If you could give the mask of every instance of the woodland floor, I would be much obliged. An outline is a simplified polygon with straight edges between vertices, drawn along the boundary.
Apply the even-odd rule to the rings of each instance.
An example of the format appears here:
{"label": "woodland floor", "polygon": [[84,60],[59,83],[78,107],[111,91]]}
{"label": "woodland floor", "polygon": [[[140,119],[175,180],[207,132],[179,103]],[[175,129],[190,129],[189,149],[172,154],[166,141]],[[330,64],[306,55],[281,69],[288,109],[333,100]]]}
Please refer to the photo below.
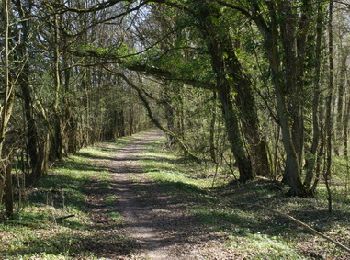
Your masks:
{"label": "woodland floor", "polygon": [[[269,208],[276,209],[304,221],[316,229],[350,247],[350,210],[349,201],[335,200],[335,213],[328,215],[326,202],[322,195],[311,199],[286,198],[283,191],[272,182],[261,180],[238,186],[224,186],[231,179],[226,176],[218,178],[213,188],[213,174],[207,166],[194,164],[164,149],[164,138],[159,131],[152,130],[119,140],[115,143],[102,143],[94,147],[83,149],[79,154],[72,156],[54,167],[52,173],[39,182],[39,188],[30,190],[26,196],[26,205],[18,214],[16,219],[0,224],[0,259],[180,259],[350,259],[350,255],[346,255],[332,244],[319,237],[310,234],[284,217],[272,213]],[[75,215],[62,221],[59,218],[68,215]],[[256,203],[266,208],[255,208]]]}

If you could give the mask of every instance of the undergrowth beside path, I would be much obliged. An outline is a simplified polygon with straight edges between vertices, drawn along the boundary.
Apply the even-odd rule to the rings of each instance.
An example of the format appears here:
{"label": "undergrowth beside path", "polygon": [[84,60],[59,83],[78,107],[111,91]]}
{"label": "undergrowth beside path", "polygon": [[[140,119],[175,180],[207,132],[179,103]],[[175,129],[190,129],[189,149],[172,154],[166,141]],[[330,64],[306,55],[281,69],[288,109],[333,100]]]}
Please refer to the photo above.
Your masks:
{"label": "undergrowth beside path", "polygon": [[[190,251],[195,251],[194,255],[201,255],[205,258],[211,258],[223,251],[228,250],[222,257],[227,258],[231,254],[231,258],[276,259],[349,259],[350,255],[348,255],[332,244],[322,238],[309,233],[293,222],[269,210],[274,209],[292,216],[307,223],[317,230],[350,247],[350,205],[343,200],[336,200],[334,213],[330,215],[327,211],[326,195],[321,191],[315,198],[290,198],[285,196],[286,190],[272,182],[262,179],[239,186],[227,185],[230,179],[222,180],[216,187],[212,188],[212,169],[206,172],[203,166],[189,163],[172,153],[162,149],[162,142],[151,144],[146,155],[149,159],[141,161],[148,178],[159,184],[163,191],[162,196],[178,197],[182,202],[188,217],[192,222],[183,224],[187,230],[186,236],[188,240],[197,242],[188,245]],[[214,240],[202,239],[201,234],[214,235],[221,238],[219,244]],[[259,205],[265,208],[253,206]]]}
{"label": "undergrowth beside path", "polygon": [[[109,207],[116,199],[115,194],[108,193],[111,178],[107,165],[102,165],[101,161],[111,159],[118,150],[129,143],[130,138],[123,138],[116,142],[104,143],[91,147],[82,149],[78,154],[70,156],[54,166],[48,175],[42,178],[35,189],[30,189],[27,193],[26,205],[18,211],[14,219],[0,224],[0,259],[66,259],[72,257],[87,259],[95,259],[103,250],[103,245],[108,241],[109,247],[114,247],[116,253],[121,255],[130,253],[130,240],[120,233],[105,233],[100,230],[107,228],[116,229],[122,220],[120,214],[114,210],[101,214],[94,214],[93,210],[98,208],[97,202],[102,202],[101,208]],[[104,191],[99,194],[92,194],[94,191]],[[68,216],[73,216],[64,220],[60,220]]]}
{"label": "undergrowth beside path", "polygon": [[103,257],[111,259],[145,259],[149,258],[192,259],[349,259],[350,257],[330,243],[305,231],[299,226],[282,216],[272,213],[269,209],[279,210],[307,223],[317,230],[349,246],[350,242],[350,206],[344,201],[336,200],[334,213],[330,216],[326,210],[327,203],[322,192],[315,198],[302,199],[285,197],[283,188],[270,181],[262,179],[242,185],[228,185],[232,179],[229,175],[218,176],[213,186],[213,168],[206,165],[197,164],[187,160],[164,148],[164,138],[157,132],[151,131],[120,139],[114,143],[102,143],[95,146],[83,149],[77,154],[54,166],[50,173],[42,179],[36,188],[28,191],[26,205],[17,214],[15,219],[0,224],[0,259],[99,259]]}

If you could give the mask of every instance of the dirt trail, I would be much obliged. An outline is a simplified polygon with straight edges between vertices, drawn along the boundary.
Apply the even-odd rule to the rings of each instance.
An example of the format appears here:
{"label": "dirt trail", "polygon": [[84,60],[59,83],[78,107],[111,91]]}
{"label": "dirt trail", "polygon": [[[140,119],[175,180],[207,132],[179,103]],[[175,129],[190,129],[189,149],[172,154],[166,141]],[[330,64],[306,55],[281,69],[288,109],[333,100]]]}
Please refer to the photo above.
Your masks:
{"label": "dirt trail", "polygon": [[[158,131],[149,131],[133,136],[128,144],[122,148],[105,148],[107,152],[116,156],[92,157],[93,163],[102,165],[105,170],[107,166],[112,177],[107,186],[102,189],[99,185],[88,187],[91,211],[94,221],[94,228],[99,230],[98,237],[101,241],[87,241],[87,249],[96,255],[110,259],[240,259],[265,258],[254,249],[282,256],[284,252],[278,250],[287,248],[287,244],[280,244],[274,239],[268,239],[268,235],[280,236],[281,226],[288,227],[285,219],[265,218],[256,221],[250,211],[244,208],[233,211],[231,215],[223,214],[219,211],[208,212],[208,207],[215,209],[218,203],[222,208],[227,206],[221,197],[217,197],[205,190],[199,189],[185,183],[165,179],[158,182],[152,181],[142,168],[145,163],[153,168],[147,169],[157,174],[164,172],[165,176],[168,171],[172,172],[177,166],[185,171],[187,166],[192,166],[176,158],[167,156],[167,152],[163,153],[157,149],[162,149],[160,145],[154,143],[165,137]],[[236,201],[245,200],[256,201],[257,192],[251,192],[252,187],[256,190],[257,186],[253,186],[249,189],[245,187],[234,192],[241,195]],[[313,252],[315,241],[313,237],[307,246],[303,242],[303,252]],[[121,213],[123,221],[112,222],[109,213]],[[117,196],[117,200],[111,205],[105,202],[108,195]],[[279,224],[277,229],[271,231],[271,223]],[[271,244],[271,249],[258,247],[259,243],[265,246]],[[264,216],[266,212],[261,212],[260,216]],[[250,240],[253,244],[250,250]],[[263,237],[259,234],[268,234]]]}
{"label": "dirt trail", "polygon": [[161,232],[154,230],[147,222],[149,219],[149,213],[153,210],[149,208],[150,205],[144,205],[140,204],[139,195],[135,189],[136,187],[134,180],[136,175],[142,174],[142,170],[138,162],[141,158],[142,154],[146,149],[148,145],[162,138],[163,137],[161,133],[157,131],[150,131],[139,137],[120,151],[109,166],[113,176],[113,188],[117,191],[118,201],[119,201],[118,208],[124,219],[124,224],[127,232],[131,238],[135,239],[140,246],[140,254],[133,256],[133,258],[162,259],[168,258],[166,248],[161,242],[164,236]]}
{"label": "dirt trail", "polygon": [[[164,157],[155,157],[147,152],[151,144],[164,138],[161,132],[153,130],[134,136],[129,144],[115,152],[115,157],[103,160],[112,175],[108,190],[97,190],[90,189],[91,194],[97,195],[91,202],[94,206],[92,213],[103,230],[108,231],[107,240],[114,237],[110,234],[121,235],[132,241],[131,245],[127,245],[124,253],[120,254],[123,250],[118,248],[118,243],[112,246],[105,243],[96,245],[93,251],[109,259],[237,259],[223,246],[225,238],[222,233],[214,232],[205,228],[189,210],[201,203],[199,199],[184,192],[179,192],[173,187],[174,183],[158,183],[149,179],[141,168],[141,159],[151,162],[162,161],[176,163]],[[119,212],[123,218],[122,224],[116,226],[110,225],[106,212]],[[114,194],[118,197],[117,204],[111,207],[103,204],[103,197],[107,194]],[[103,247],[103,251],[97,249]]]}

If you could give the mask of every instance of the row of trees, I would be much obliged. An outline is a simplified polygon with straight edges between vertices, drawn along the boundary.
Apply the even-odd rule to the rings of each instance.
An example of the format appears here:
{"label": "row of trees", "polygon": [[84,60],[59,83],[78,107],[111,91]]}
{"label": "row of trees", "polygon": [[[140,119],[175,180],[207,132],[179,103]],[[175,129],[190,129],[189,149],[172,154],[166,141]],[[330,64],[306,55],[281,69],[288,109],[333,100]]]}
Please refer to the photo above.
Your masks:
{"label": "row of trees", "polygon": [[[239,171],[239,180],[244,181],[254,179],[256,175],[269,176],[275,167],[273,161],[283,160],[283,182],[289,185],[291,195],[304,196],[313,195],[322,174],[327,185],[331,173],[333,152],[347,154],[349,107],[346,89],[347,83],[346,71],[347,63],[346,24],[348,5],[342,2],[334,9],[334,1],[240,1],[196,1],[148,1],[128,5],[130,9],[138,9],[147,5],[147,14],[139,17],[142,21],[134,25],[133,44],[129,44],[125,54],[108,46],[98,46],[103,49],[99,51],[96,45],[77,50],[76,54],[82,56],[93,56],[105,61],[115,61],[125,69],[153,77],[172,87],[186,85],[210,90],[208,94],[217,96],[230,148]],[[181,130],[168,120],[168,129],[173,137],[181,144]],[[97,5],[78,12],[89,12],[107,8],[103,5]],[[106,1],[113,7],[126,1]],[[274,160],[270,152],[281,146],[283,150],[277,150]],[[266,125],[271,131],[263,131],[262,124]],[[337,29],[336,40],[333,27],[336,23]],[[335,11],[339,19],[333,19]],[[70,11],[79,11],[72,7]]]}
{"label": "row of trees", "polygon": [[[0,82],[1,86],[1,123],[0,154],[1,158],[0,181],[0,203],[5,201],[7,216],[13,215],[13,201],[14,193],[18,193],[17,181],[12,184],[11,172],[21,171],[21,185],[35,185],[36,181],[47,172],[49,164],[61,159],[68,154],[77,152],[81,147],[103,140],[110,140],[133,133],[148,126],[149,122],[140,103],[129,87],[124,84],[114,75],[105,73],[102,65],[91,66],[91,58],[76,58],[69,52],[77,43],[84,44],[91,42],[102,43],[108,40],[105,30],[95,31],[86,27],[95,19],[93,14],[80,15],[78,20],[74,15],[60,12],[54,2],[25,0],[12,1],[4,0],[1,4],[0,40],[1,52]],[[88,3],[84,1],[74,3],[85,7]],[[15,186],[17,191],[12,190]]]}
{"label": "row of trees", "polygon": [[144,0],[140,1],[110,0],[103,1],[87,0],[58,2],[27,0],[2,0],[1,46],[3,50],[0,82],[3,86],[0,140],[3,165],[2,176],[10,176],[0,184],[0,199],[5,188],[10,185],[11,167],[18,153],[22,154],[21,167],[28,166],[27,183],[33,183],[47,170],[47,162],[61,159],[64,154],[76,152],[81,146],[131,133],[148,125],[145,115],[168,136],[168,146],[181,148],[188,156],[199,161],[208,160],[220,165],[229,157],[234,158],[240,181],[245,182],[259,176],[282,179],[290,188],[290,196],[312,196],[322,177],[329,189],[334,154],[347,160],[350,106],[347,69],[349,52],[348,41],[348,5],[346,1],[335,3],[331,0],[284,0],[262,1],[204,0]]}

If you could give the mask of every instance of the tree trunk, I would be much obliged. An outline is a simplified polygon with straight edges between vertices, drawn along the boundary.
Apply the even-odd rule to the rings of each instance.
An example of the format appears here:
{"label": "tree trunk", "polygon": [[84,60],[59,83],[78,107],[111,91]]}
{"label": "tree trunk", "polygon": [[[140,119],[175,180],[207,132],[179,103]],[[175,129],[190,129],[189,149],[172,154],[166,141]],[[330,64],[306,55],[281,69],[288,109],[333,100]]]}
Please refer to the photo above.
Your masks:
{"label": "tree trunk", "polygon": [[[171,85],[164,85],[163,87],[164,91],[163,96],[163,100],[166,123],[167,123],[167,130],[168,128],[171,132],[175,132],[176,131],[175,126],[175,114],[176,116],[175,110],[172,105],[171,98],[171,94],[168,88],[170,87],[174,87]],[[173,136],[171,135],[167,135],[167,146],[170,148],[174,146],[175,142],[175,140]]]}
{"label": "tree trunk", "polygon": [[[252,165],[253,175],[270,176],[270,169],[266,147],[266,143],[259,129],[260,125],[258,117],[252,82],[248,74],[244,72],[242,65],[238,59],[234,49],[231,37],[229,34],[229,29],[222,26],[218,27],[210,17],[206,21],[207,30],[205,31],[211,32],[212,35],[203,32],[203,36],[207,37],[207,41],[215,41],[214,39],[216,36],[217,46],[221,53],[226,73],[225,76],[233,80],[232,90],[236,92],[235,101],[237,107],[239,111],[244,134],[247,144],[247,149]],[[216,8],[208,9],[212,18],[221,16]]]}
{"label": "tree trunk", "polygon": [[281,127],[282,139],[284,146],[286,154],[286,164],[284,176],[284,182],[289,185],[290,189],[289,194],[293,196],[305,196],[305,191],[301,182],[300,176],[301,172],[301,168],[299,162],[300,161],[294,146],[292,134],[290,131],[289,118],[289,114],[286,106],[287,102],[284,93],[284,86],[280,78],[280,73],[278,67],[278,60],[277,48],[274,48],[275,51],[271,52],[271,59],[270,63],[272,68],[273,79],[276,90],[277,104],[277,112],[279,123]]}
{"label": "tree trunk", "polygon": [[33,107],[33,103],[31,93],[31,89],[29,81],[29,56],[28,51],[30,23],[29,17],[31,10],[31,5],[24,7],[19,0],[16,3],[16,7],[22,20],[21,22],[22,30],[22,39],[17,41],[21,42],[18,46],[16,54],[18,61],[26,61],[22,69],[22,70],[18,76],[18,83],[22,93],[22,97],[24,102],[24,107],[27,126],[27,150],[29,157],[30,161],[31,171],[30,175],[27,179],[27,183],[30,184],[34,183],[43,174],[42,163],[43,156],[41,156],[40,149],[40,141],[37,126],[34,118]]}
{"label": "tree trunk", "polygon": [[[281,128],[282,140],[286,154],[286,163],[283,181],[290,187],[289,194],[293,196],[305,196],[306,192],[302,184],[300,176],[301,174],[301,154],[302,148],[300,143],[301,137],[300,122],[296,122],[300,116],[298,107],[298,103],[296,103],[292,111],[294,115],[290,115],[288,108],[290,102],[287,89],[286,82],[284,78],[285,75],[281,65],[283,64],[281,60],[279,48],[279,21],[278,17],[275,4],[270,1],[266,3],[271,18],[268,25],[257,9],[255,11],[258,17],[255,21],[264,38],[264,43],[265,51],[272,73],[272,80],[276,93],[277,112],[278,122]],[[285,38],[284,45],[285,51],[289,56],[284,58],[289,60],[285,60],[289,65],[289,70],[292,69],[292,65],[296,66],[293,56],[294,49],[287,42],[287,36],[290,32],[291,28],[285,26],[292,26],[288,22],[284,21],[284,28],[280,30],[285,30],[283,33]],[[295,84],[292,79],[295,72],[292,70],[288,80],[291,85]]]}
{"label": "tree trunk", "polygon": [[344,115],[344,119],[343,138],[344,151],[344,155],[347,159],[348,155],[348,131],[349,131],[348,127],[350,119],[350,93],[348,93],[348,99],[346,108],[345,112],[346,111]]}
{"label": "tree trunk", "polygon": [[225,82],[225,78],[219,77],[221,78],[217,78],[219,90],[218,92],[221,105],[222,111],[223,116],[229,141],[231,145],[231,151],[234,156],[236,160],[240,175],[239,178],[240,181],[245,182],[249,180],[254,179],[254,174],[252,170],[251,163],[244,149],[243,142],[243,137],[239,128],[238,112],[234,107],[232,103],[230,89],[229,85]]}
{"label": "tree trunk", "polygon": [[218,163],[217,160],[216,156],[215,139],[215,129],[217,114],[217,95],[215,91],[213,93],[213,98],[212,113],[209,128],[209,151],[211,159],[214,163]]}
{"label": "tree trunk", "polygon": [[131,136],[134,132],[134,109],[133,104],[131,104],[129,110],[129,135]]}
{"label": "tree trunk", "polygon": [[324,175],[325,182],[328,194],[329,212],[332,212],[332,195],[329,182],[331,177],[332,161],[332,145],[333,129],[332,106],[334,86],[334,57],[333,34],[333,0],[330,0],[329,9],[329,21],[328,25],[329,35],[329,85],[328,94],[326,98],[326,116],[325,120],[326,134],[326,169]]}
{"label": "tree trunk", "polygon": [[[230,38],[227,34],[228,30],[223,29],[212,20],[218,20],[220,16],[220,12],[217,6],[212,5],[207,1],[201,1],[197,3],[200,7],[196,18],[199,23],[199,28],[206,42],[211,60],[212,68],[216,75],[216,82],[218,89],[218,94],[221,105],[224,120],[228,137],[231,147],[231,151],[236,159],[240,174],[240,181],[246,181],[255,177],[255,172],[252,168],[252,164],[248,155],[244,147],[244,142],[241,130],[239,126],[239,118],[237,110],[233,103],[231,93],[232,90],[225,70],[229,68],[230,75],[236,82],[235,86],[237,91],[237,105],[240,109],[241,115],[246,118],[242,119],[243,126],[253,123],[252,127],[254,132],[256,129],[256,121],[255,115],[252,116],[256,111],[253,97],[251,91],[251,86],[249,82],[240,67],[240,65],[232,49]],[[254,168],[259,164],[255,161],[257,153],[255,153],[257,143],[253,141],[252,144],[251,155]],[[250,103],[249,113],[245,108],[244,102]],[[250,145],[252,140],[248,139]],[[241,84],[245,84],[242,86],[237,86]],[[246,126],[244,131],[248,129]]]}
{"label": "tree trunk", "polygon": [[237,92],[236,103],[240,113],[244,135],[248,144],[248,150],[251,160],[253,172],[254,170],[254,175],[265,176],[270,176],[270,169],[267,154],[266,143],[260,132],[258,115],[253,91],[252,83],[248,75],[243,72],[243,68],[236,55],[232,47],[233,46],[229,35],[224,35],[220,40],[225,52],[229,55],[224,60],[226,67],[226,69],[230,74],[235,84],[233,84],[233,90]]}
{"label": "tree trunk", "polygon": [[12,176],[11,172],[12,168],[10,163],[6,162],[5,163],[4,167],[5,177],[5,204],[6,214],[7,218],[11,218],[13,217],[14,209],[13,188],[12,181]]}
{"label": "tree trunk", "polygon": [[[42,164],[41,159],[40,152],[39,146],[40,142],[37,127],[35,120],[33,116],[33,110],[32,112],[33,105],[30,93],[29,84],[27,75],[23,75],[24,78],[19,78],[19,85],[21,89],[23,97],[24,103],[25,113],[27,124],[27,149],[30,160],[31,169],[31,173],[28,179],[27,177],[28,185],[34,182],[40,178],[43,173],[43,169],[41,167]],[[28,73],[28,70],[24,70],[23,73]]]}
{"label": "tree trunk", "polygon": [[118,113],[118,121],[117,119],[118,125],[118,137],[122,137],[125,136],[125,126],[124,111],[122,110],[121,109]]}
{"label": "tree trunk", "polygon": [[5,203],[6,214],[8,218],[11,218],[13,214],[13,194],[12,187],[11,164],[9,152],[5,152],[4,142],[5,142],[7,126],[9,121],[11,117],[13,108],[15,95],[14,94],[14,85],[10,81],[10,62],[9,60],[10,48],[9,44],[10,40],[10,23],[9,16],[11,8],[11,2],[8,0],[3,0],[3,12],[5,24],[5,53],[4,57],[5,65],[5,83],[4,100],[1,109],[0,113],[1,117],[0,126],[0,151],[1,169],[0,174],[4,181]]}
{"label": "tree trunk", "polygon": [[323,25],[323,12],[322,3],[319,1],[318,6],[316,36],[315,61],[315,72],[313,89],[312,112],[312,140],[311,147],[309,153],[306,157],[306,176],[304,182],[305,187],[310,190],[312,181],[315,171],[315,164],[319,155],[317,153],[320,140],[320,136],[319,115],[319,106],[321,90],[320,82],[321,72],[322,47]]}
{"label": "tree trunk", "polygon": [[335,153],[339,156],[339,149],[341,148],[343,137],[343,132],[344,134],[343,127],[344,102],[345,103],[344,97],[345,91],[346,75],[347,65],[346,63],[348,55],[348,51],[346,50],[341,50],[341,57],[340,72],[338,90],[337,114],[336,117],[336,145],[334,148]]}
{"label": "tree trunk", "polygon": [[54,110],[53,127],[54,131],[53,142],[53,153],[54,159],[62,160],[63,154],[63,144],[62,125],[61,112],[59,107],[61,99],[61,82],[60,63],[60,59],[59,36],[59,17],[56,13],[54,16],[54,46],[54,79],[55,89]]}

